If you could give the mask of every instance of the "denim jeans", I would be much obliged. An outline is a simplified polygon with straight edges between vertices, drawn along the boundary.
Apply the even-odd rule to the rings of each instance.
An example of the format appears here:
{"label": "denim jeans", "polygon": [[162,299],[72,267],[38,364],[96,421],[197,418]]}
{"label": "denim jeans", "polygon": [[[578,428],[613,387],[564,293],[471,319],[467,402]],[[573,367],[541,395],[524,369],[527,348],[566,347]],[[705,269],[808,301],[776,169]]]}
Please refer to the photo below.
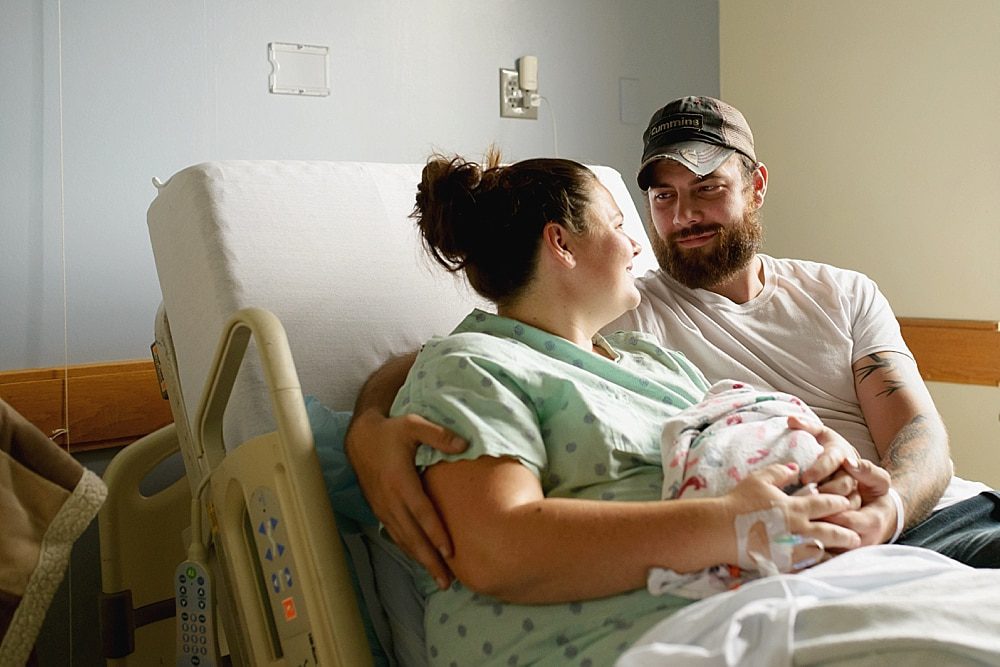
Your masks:
{"label": "denim jeans", "polygon": [[933,513],[921,523],[903,532],[896,543],[927,548],[952,558],[973,567],[986,568],[1000,568],[1000,494],[996,491],[986,491],[980,494]]}

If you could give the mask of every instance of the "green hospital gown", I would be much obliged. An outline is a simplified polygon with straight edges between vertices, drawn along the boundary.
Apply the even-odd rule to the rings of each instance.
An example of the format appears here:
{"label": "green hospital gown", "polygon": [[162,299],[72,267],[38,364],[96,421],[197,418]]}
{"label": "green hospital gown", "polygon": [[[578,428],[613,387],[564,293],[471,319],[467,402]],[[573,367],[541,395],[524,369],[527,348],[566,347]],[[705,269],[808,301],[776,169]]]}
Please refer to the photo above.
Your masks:
{"label": "green hospital gown", "polygon": [[[665,350],[644,334],[621,332],[594,341],[617,358],[612,360],[577,347],[568,341],[520,322],[475,310],[447,337],[431,339],[423,348],[393,406],[392,414],[416,413],[445,426],[469,441],[469,449],[453,457],[423,445],[416,454],[421,469],[444,460],[474,459],[484,455],[515,457],[538,477],[546,496],[623,501],[659,500],[664,482],[659,439],[666,419],[701,399],[709,385],[703,376],[681,353]],[[502,665],[547,664],[608,665],[645,630],[689,601],[670,596],[653,597],[643,589],[603,599],[551,605],[514,605],[474,593],[458,581],[447,591],[438,591],[429,576],[419,586],[428,598],[425,625],[428,656],[432,665]],[[609,554],[608,567],[614,567],[614,556]]]}

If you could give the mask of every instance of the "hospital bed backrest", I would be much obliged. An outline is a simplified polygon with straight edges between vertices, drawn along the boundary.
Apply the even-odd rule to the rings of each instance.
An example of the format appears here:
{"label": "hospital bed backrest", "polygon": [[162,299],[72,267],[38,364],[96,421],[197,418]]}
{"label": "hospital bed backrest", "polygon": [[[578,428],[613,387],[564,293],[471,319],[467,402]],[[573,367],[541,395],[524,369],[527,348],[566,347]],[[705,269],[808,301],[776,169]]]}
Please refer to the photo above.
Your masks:
{"label": "hospital bed backrest", "polygon": [[[287,331],[303,392],[335,410],[350,410],[365,378],[390,356],[413,351],[431,335],[447,333],[475,305],[483,305],[461,278],[448,274],[428,259],[410,215],[422,165],[301,161],[225,161],[204,163],[184,169],[162,184],[148,211],[149,231],[173,344],[173,355],[187,418],[193,420],[221,329],[231,315],[244,307],[261,307],[276,314]],[[227,410],[224,428],[227,448],[273,429],[261,375],[251,353],[242,369]],[[613,168],[593,167],[625,215],[626,230],[646,248],[633,265],[638,276],[655,264],[640,218],[620,175]]]}

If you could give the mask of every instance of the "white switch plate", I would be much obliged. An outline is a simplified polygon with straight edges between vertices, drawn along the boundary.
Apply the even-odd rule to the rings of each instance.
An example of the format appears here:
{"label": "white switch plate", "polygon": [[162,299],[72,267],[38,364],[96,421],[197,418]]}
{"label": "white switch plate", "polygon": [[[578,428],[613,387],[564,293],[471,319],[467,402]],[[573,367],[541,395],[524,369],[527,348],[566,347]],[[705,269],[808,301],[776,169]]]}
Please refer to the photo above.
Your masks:
{"label": "white switch plate", "polygon": [[271,42],[268,46],[268,58],[271,64],[271,71],[269,77],[269,92],[277,94],[286,94],[312,96],[326,96],[330,95],[329,74],[329,47],[289,43]]}

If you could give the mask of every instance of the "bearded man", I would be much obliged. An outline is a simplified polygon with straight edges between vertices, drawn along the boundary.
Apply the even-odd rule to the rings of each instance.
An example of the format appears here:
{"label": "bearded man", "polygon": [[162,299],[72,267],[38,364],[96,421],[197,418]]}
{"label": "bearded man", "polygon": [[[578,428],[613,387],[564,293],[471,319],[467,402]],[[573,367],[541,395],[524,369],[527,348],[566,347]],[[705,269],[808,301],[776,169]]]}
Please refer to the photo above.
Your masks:
{"label": "bearded man", "polygon": [[[637,330],[654,335],[663,346],[683,351],[712,383],[728,378],[799,397],[866,460],[889,470],[893,488],[863,495],[864,505],[828,519],[857,532],[865,545],[896,541],[926,547],[975,567],[1000,567],[1000,496],[984,485],[953,477],[946,431],[887,301],[873,281],[860,273],[810,261],[774,258],[759,252],[763,238],[760,215],[767,189],[768,169],[757,160],[752,133],[744,116],[732,106],[711,97],[685,97],[670,102],[653,115],[646,131],[637,182],[647,197],[653,249],[661,268],[636,280],[642,299],[638,307],[607,327],[611,330]],[[450,554],[450,540],[415,475],[412,451],[421,442],[452,452],[464,446],[445,429],[415,417],[387,419],[388,406],[413,360],[391,362],[374,376],[362,392],[345,445],[366,497],[397,543],[443,582],[449,575],[443,559]],[[802,482],[822,482],[804,471]]]}

